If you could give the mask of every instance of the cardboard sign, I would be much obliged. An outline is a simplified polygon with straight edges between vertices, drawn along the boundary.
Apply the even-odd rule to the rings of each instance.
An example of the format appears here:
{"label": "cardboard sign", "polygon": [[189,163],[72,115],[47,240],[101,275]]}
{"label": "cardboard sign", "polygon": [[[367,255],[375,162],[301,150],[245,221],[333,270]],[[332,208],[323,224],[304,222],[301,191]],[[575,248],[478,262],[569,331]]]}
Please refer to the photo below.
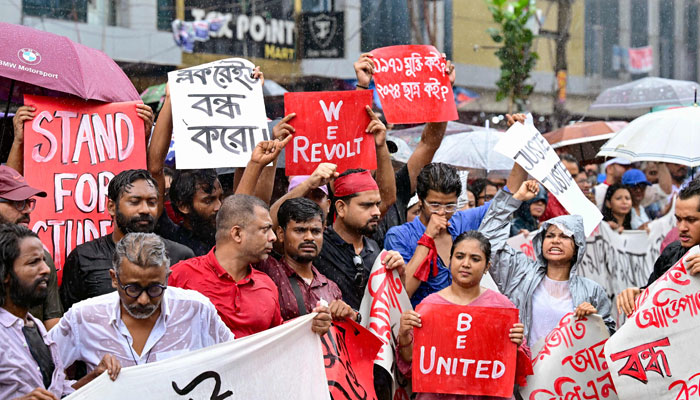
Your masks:
{"label": "cardboard sign", "polygon": [[171,96],[176,159],[176,168],[181,169],[238,167],[245,167],[257,143],[261,141],[270,140],[272,135],[267,126],[261,80],[252,78],[254,64],[244,59],[230,58],[168,73],[168,80]]}
{"label": "cardboard sign", "polygon": [[110,104],[25,95],[25,104],[32,104],[36,108],[34,120],[25,122],[24,167],[25,177],[29,185],[47,191],[47,198],[38,198],[36,208],[31,215],[30,228],[38,234],[44,245],[52,255],[58,274],[60,285],[65,257],[78,245],[112,232],[112,219],[106,211],[108,184],[114,176],[125,169],[146,168],[144,128],[143,120],[136,113],[136,102],[114,103]]}
{"label": "cardboard sign", "polygon": [[415,328],[412,365],[414,392],[421,392],[508,397],[512,396],[516,367],[516,358],[517,346],[509,340],[509,331],[518,320],[518,310],[514,309],[427,304],[418,306],[416,310],[421,316],[422,328]]}
{"label": "cardboard sign", "polygon": [[[638,230],[626,230],[621,233],[612,230],[608,224],[603,222],[598,227],[586,240],[585,255],[578,267],[579,275],[592,279],[606,289],[609,296],[614,296],[629,287],[638,287],[646,285],[648,278],[652,271],[655,262],[661,253],[660,246],[666,236],[675,224],[675,216],[672,208],[664,217],[651,221],[649,225],[649,232]],[[520,234],[507,239],[507,243],[512,247],[521,251],[531,259],[535,259],[534,249],[532,245],[533,232],[527,238]]]}
{"label": "cardboard sign", "polygon": [[296,117],[289,121],[296,131],[292,140],[285,148],[285,168],[287,176],[300,175],[310,175],[320,163],[329,162],[337,165],[337,173],[353,168],[376,169],[376,149],[373,135],[365,132],[370,120],[365,107],[371,104],[371,91],[339,91],[337,92],[310,92],[284,93],[285,115],[296,112]]}
{"label": "cardboard sign", "polygon": [[349,399],[358,399],[375,400],[373,369],[374,365],[373,361],[382,344],[374,334],[355,322],[350,320],[334,321],[328,333],[321,338],[324,356],[324,364],[330,392],[334,400]]}
{"label": "cardboard sign", "polygon": [[605,346],[605,354],[617,392],[622,399],[695,399],[700,393],[700,365],[697,361],[700,357],[700,351],[697,345],[697,329],[700,319],[700,277],[688,275],[685,260],[691,255],[700,254],[700,248],[696,245],[680,260],[660,278],[639,295],[636,302],[636,311],[628,318],[626,323],[609,339]]}
{"label": "cardboard sign", "polygon": [[311,400],[330,400],[323,364],[323,356],[319,337],[311,329],[312,319],[317,314],[308,314],[271,329],[249,336],[177,356],[161,361],[124,368],[116,381],[111,381],[107,374],[103,374],[64,400],[111,400],[134,399],[162,400],[179,399],[210,399],[225,400],[248,399],[279,399],[282,392],[285,399]]}
{"label": "cardboard sign", "polygon": [[551,146],[535,127],[531,124],[514,123],[494,148],[495,151],[509,157],[519,164],[531,175],[546,187],[550,194],[554,195],[569,213],[573,215],[580,215],[583,219],[586,236],[590,235],[602,219],[602,215],[596,205],[587,199],[578,186]]}
{"label": "cardboard sign", "polygon": [[362,316],[362,325],[376,335],[382,341],[382,346],[375,358],[374,363],[380,366],[390,373],[394,379],[393,389],[394,393],[400,393],[399,398],[409,398],[410,388],[410,380],[404,379],[403,375],[394,371],[395,365],[395,339],[399,332],[401,314],[405,311],[413,309],[408,295],[402,283],[397,270],[386,270],[382,262],[387,253],[384,249],[373,265],[359,311]]}
{"label": "cardboard sign", "polygon": [[379,48],[372,51],[375,68],[373,77],[387,121],[393,124],[401,124],[450,121],[458,119],[458,115],[451,84],[448,75],[445,71],[446,61],[435,47],[427,45],[403,45]]}
{"label": "cardboard sign", "polygon": [[532,361],[534,375],[528,376],[526,386],[519,389],[524,400],[575,399],[605,399],[616,400],[617,396],[603,351],[604,345],[609,337],[609,333],[601,317],[595,314],[576,320],[573,313],[568,313],[562,318],[557,326],[539,343],[541,348]]}

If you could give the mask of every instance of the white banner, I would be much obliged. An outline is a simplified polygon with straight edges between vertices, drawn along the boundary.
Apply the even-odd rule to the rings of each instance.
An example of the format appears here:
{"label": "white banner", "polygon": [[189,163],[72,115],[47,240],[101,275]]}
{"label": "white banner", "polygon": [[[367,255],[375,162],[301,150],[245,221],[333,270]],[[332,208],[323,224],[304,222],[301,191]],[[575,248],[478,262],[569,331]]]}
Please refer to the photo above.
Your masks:
{"label": "white banner", "polygon": [[641,294],[637,300],[637,309],[622,327],[608,341],[605,346],[605,354],[619,396],[623,399],[697,399],[700,395],[700,350],[697,344],[697,329],[700,324],[700,277],[689,275],[683,262],[689,255],[700,253],[700,249],[696,246],[690,250],[688,254]]}
{"label": "white banner", "polygon": [[[504,137],[494,147],[495,151],[512,159],[520,165],[532,176],[545,186],[550,195],[554,195],[568,212],[573,215],[580,215],[583,219],[585,232],[587,236],[591,234],[595,228],[602,219],[602,215],[597,207],[587,199],[578,186],[551,146],[535,127],[530,124],[515,123],[506,133]],[[520,188],[510,188],[514,192]]]}
{"label": "white banner", "polygon": [[382,346],[374,363],[380,365],[394,377],[395,383],[395,390],[406,390],[410,385],[410,381],[406,381],[400,373],[394,373],[394,343],[399,331],[401,314],[405,311],[413,309],[408,295],[396,270],[387,271],[381,261],[388,252],[382,251],[375,261],[369,279],[360,307],[362,325],[379,337],[382,342]]}
{"label": "white banner", "polygon": [[111,382],[107,374],[103,374],[80,390],[69,396],[64,400],[112,400],[135,399],[161,400],[180,399],[200,400],[269,399],[307,399],[330,400],[321,344],[319,336],[311,331],[311,325],[314,314],[308,314],[277,327],[246,337],[178,356],[162,361],[123,369],[115,382]]}
{"label": "white banner", "polygon": [[557,327],[533,347],[533,354],[536,347],[541,347],[532,361],[534,375],[528,376],[527,385],[519,390],[524,400],[577,399],[606,399],[615,400],[617,397],[603,351],[604,345],[609,337],[609,333],[601,317],[596,314],[588,316],[581,320],[575,320],[572,312],[562,318]]}
{"label": "white banner", "polygon": [[268,130],[261,80],[252,78],[254,64],[247,60],[238,58],[230,58],[168,73],[168,81],[171,95],[176,161],[177,169],[184,169],[234,167],[244,167],[249,160],[253,150],[258,142],[271,139],[272,135]]}
{"label": "white banner", "polygon": [[[618,295],[624,288],[645,286],[653,268],[654,264],[660,253],[660,246],[666,236],[676,223],[673,209],[665,216],[649,223],[649,233],[640,230],[624,231],[621,234],[611,229],[608,224],[604,222],[587,238],[587,242],[585,255],[578,269],[578,274],[593,280],[602,285],[610,296]],[[535,259],[534,249],[532,245],[533,232],[527,237],[521,234],[509,238],[507,242],[511,247],[521,251],[531,259]]]}

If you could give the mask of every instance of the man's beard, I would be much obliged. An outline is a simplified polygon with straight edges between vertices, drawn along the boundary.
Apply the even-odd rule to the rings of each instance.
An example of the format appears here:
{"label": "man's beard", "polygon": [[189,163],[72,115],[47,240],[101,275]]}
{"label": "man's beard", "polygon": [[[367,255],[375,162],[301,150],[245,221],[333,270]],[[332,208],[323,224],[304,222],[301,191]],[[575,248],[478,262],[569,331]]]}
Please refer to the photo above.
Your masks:
{"label": "man's beard", "polygon": [[[117,226],[124,235],[135,232],[146,233],[152,233],[155,228],[155,221],[152,215],[148,214],[143,215],[139,215],[130,219],[120,212],[118,208],[116,210],[116,222]],[[147,225],[143,225],[137,224],[143,221],[149,222]]]}
{"label": "man's beard", "polygon": [[[372,236],[373,234],[377,232],[379,222],[379,218],[374,218],[370,220],[365,224],[357,230],[361,234],[365,236]],[[370,226],[371,223],[376,223],[372,226]]]}
{"label": "man's beard", "polygon": [[136,319],[146,319],[153,315],[157,311],[160,306],[160,300],[157,304],[149,304],[145,306],[142,306],[137,303],[135,303],[128,305],[122,302],[124,308],[130,316]]}
{"label": "man's beard", "polygon": [[28,285],[21,282],[12,269],[10,272],[9,290],[8,290],[11,301],[17,306],[24,308],[29,308],[43,304],[46,299],[48,292],[48,288],[39,289],[38,286],[44,281],[48,286],[49,275],[37,279]]}
{"label": "man's beard", "polygon": [[315,243],[303,243],[303,245],[306,245],[313,244],[317,251],[316,255],[311,255],[304,253],[303,255],[301,252],[301,248],[297,248],[298,252],[295,254],[290,255],[290,257],[294,260],[299,263],[306,263],[310,262],[314,260],[318,257],[318,245],[317,247]]}
{"label": "man's beard", "polygon": [[215,216],[212,218],[208,218],[203,216],[196,211],[194,211],[188,215],[193,236],[197,238],[206,244],[210,244],[213,246],[215,242],[216,230]]}
{"label": "man's beard", "polygon": [[30,222],[30,215],[28,214],[22,214],[19,219],[18,219],[14,221],[10,221],[0,214],[0,224],[16,224],[25,223],[28,225]]}

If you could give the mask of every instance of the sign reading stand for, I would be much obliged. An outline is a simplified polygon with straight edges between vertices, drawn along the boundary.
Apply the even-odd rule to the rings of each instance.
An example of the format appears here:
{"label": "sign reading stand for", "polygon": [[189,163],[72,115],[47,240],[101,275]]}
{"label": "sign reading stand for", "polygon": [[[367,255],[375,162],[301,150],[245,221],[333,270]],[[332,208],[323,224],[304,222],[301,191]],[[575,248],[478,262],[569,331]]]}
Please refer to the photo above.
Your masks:
{"label": "sign reading stand for", "polygon": [[252,78],[254,64],[247,60],[238,58],[230,58],[168,73],[172,107],[176,162],[176,168],[181,169],[236,167],[245,167],[257,143],[261,141],[269,140],[272,136],[268,129],[261,80]]}
{"label": "sign reading stand for", "polygon": [[296,113],[296,117],[289,121],[296,131],[292,140],[285,148],[285,171],[287,175],[311,175],[320,163],[329,162],[337,165],[337,173],[353,168],[376,169],[376,149],[373,135],[364,131],[371,120],[365,108],[371,104],[371,91],[338,91],[336,92],[312,92],[284,93],[285,114]]}
{"label": "sign reading stand for", "polygon": [[146,168],[146,158],[143,120],[136,113],[136,102],[113,103],[109,104],[98,102],[25,95],[25,104],[31,104],[36,108],[34,120],[25,122],[24,167],[25,177],[28,185],[47,191],[47,197],[38,199],[35,209],[32,213],[31,229],[37,233],[54,260],[60,285],[65,258],[78,245],[111,233],[112,229],[112,217],[106,212],[108,184],[114,176],[124,170]]}
{"label": "sign reading stand for", "polygon": [[512,396],[516,369],[517,346],[509,340],[509,331],[518,320],[518,309],[425,304],[418,306],[416,310],[421,316],[422,328],[414,328],[414,338],[412,368],[413,378],[413,392],[419,392],[508,397]]}
{"label": "sign reading stand for", "polygon": [[402,45],[379,48],[372,51],[375,67],[374,76],[375,86],[388,122],[394,124],[401,124],[450,121],[458,119],[458,115],[451,84],[448,75],[445,71],[446,61],[435,47],[427,45]]}

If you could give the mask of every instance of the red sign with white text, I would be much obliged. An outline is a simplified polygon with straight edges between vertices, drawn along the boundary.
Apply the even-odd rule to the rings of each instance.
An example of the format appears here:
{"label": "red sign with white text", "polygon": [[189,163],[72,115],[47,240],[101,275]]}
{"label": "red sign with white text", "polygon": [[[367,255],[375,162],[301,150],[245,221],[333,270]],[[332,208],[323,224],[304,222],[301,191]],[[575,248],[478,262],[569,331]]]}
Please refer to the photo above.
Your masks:
{"label": "red sign with white text", "polygon": [[516,360],[517,346],[509,340],[509,332],[513,325],[518,322],[518,309],[425,304],[418,306],[416,310],[421,316],[422,328],[414,328],[414,338],[412,368],[413,391],[417,392],[512,397],[516,368]]}
{"label": "red sign with white text", "polygon": [[365,107],[371,105],[372,95],[371,91],[338,91],[334,92],[310,92],[284,93],[285,115],[296,112],[296,117],[289,122],[295,129],[294,138],[285,148],[286,175],[311,175],[320,163],[329,162],[337,165],[337,172],[341,173],[350,168],[361,168],[372,170],[377,168],[375,144],[373,135],[365,132],[370,120]]}
{"label": "red sign with white text", "polygon": [[46,191],[47,197],[38,199],[36,209],[31,213],[30,228],[37,233],[52,256],[56,266],[60,285],[65,258],[78,245],[112,232],[112,219],[106,211],[108,185],[112,178],[122,170],[146,167],[144,128],[143,120],[136,113],[136,102],[113,103],[107,104],[98,102],[25,95],[24,103],[36,107],[34,119],[25,123],[24,136],[24,174],[29,185]]}
{"label": "red sign with white text", "polygon": [[458,115],[451,84],[448,75],[445,71],[446,61],[435,47],[427,45],[402,45],[385,47],[376,49],[371,52],[374,57],[375,69],[373,77],[380,100],[388,122],[394,124],[400,124],[449,121],[458,119]]}
{"label": "red sign with white text", "polygon": [[343,321],[334,321],[328,333],[321,337],[324,355],[324,364],[330,392],[334,400],[349,399],[357,399],[376,400],[376,395],[374,389],[373,361],[381,346],[381,341],[370,331],[353,321],[347,320]]}

